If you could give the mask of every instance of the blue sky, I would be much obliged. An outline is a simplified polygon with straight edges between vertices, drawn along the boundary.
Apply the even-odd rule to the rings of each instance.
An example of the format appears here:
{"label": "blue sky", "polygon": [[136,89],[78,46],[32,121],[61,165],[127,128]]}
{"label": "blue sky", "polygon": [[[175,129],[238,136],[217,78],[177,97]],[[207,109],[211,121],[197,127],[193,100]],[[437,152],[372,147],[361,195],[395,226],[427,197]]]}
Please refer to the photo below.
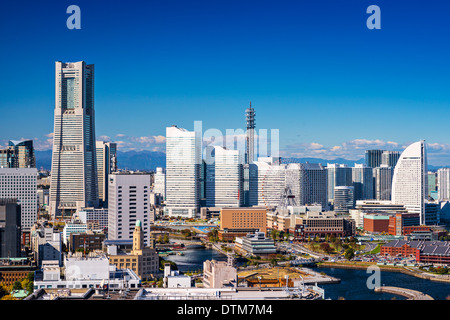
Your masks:
{"label": "blue sky", "polygon": [[[429,164],[450,166],[450,131],[446,128],[450,115],[450,49],[448,15],[450,3],[442,0],[420,1],[340,0],[292,1],[240,1],[232,0],[178,1],[75,1],[4,1],[0,15],[0,32],[2,47],[0,51],[0,109],[3,120],[0,129],[0,146],[10,139],[33,138],[38,149],[49,149],[53,127],[54,89],[54,61],[85,61],[96,65],[95,83],[96,131],[98,137],[118,142],[122,149],[164,150],[165,127],[174,124],[192,130],[196,120],[203,120],[203,128],[234,129],[245,127],[244,112],[250,101],[256,110],[257,129],[279,129],[281,154],[309,157],[360,159],[365,149],[376,148],[401,150],[410,143],[424,138],[429,144]],[[66,8],[73,3],[81,8],[81,30],[68,30]],[[381,30],[368,30],[366,8],[373,3],[381,8]]]}

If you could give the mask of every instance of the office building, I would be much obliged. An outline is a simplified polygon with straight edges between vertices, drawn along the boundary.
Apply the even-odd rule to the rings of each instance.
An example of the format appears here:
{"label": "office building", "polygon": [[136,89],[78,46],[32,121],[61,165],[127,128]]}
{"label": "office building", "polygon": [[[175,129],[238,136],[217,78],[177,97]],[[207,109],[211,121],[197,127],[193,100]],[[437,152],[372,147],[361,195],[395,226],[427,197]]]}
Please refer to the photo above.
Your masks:
{"label": "office building", "polygon": [[69,216],[84,207],[98,207],[98,193],[96,155],[94,95],[94,65],[88,65],[83,61],[72,63],[55,62],[55,94],[54,127],[50,195],[50,216]]}
{"label": "office building", "polygon": [[355,235],[355,223],[353,219],[337,215],[335,212],[330,212],[310,211],[305,215],[291,215],[291,228],[290,233],[294,235],[294,240],[299,240],[314,239],[315,237],[324,238],[327,236],[332,236],[349,237]]}
{"label": "office building", "polygon": [[441,201],[445,201],[450,200],[450,168],[439,168],[437,172],[438,195],[438,200]]}
{"label": "office building", "polygon": [[17,200],[21,208],[21,227],[22,231],[28,234],[37,218],[38,207],[37,190],[37,168],[0,168],[0,198],[13,198]]}
{"label": "office building", "polygon": [[108,235],[108,239],[113,240],[129,240],[133,239],[133,233],[137,221],[141,220],[145,242],[148,245],[150,241],[150,198],[151,176],[149,173],[139,172],[115,172],[110,175],[109,180]]}
{"label": "office building", "polygon": [[382,155],[384,151],[385,150],[380,150],[377,149],[373,150],[366,150],[365,153],[365,163],[367,167],[375,168],[380,166],[382,163]]}
{"label": "office building", "polygon": [[111,173],[117,171],[117,147],[116,143],[100,141],[96,141],[97,172],[99,201],[104,205],[107,206],[108,194],[108,178]]}
{"label": "office building", "polygon": [[220,215],[220,228],[218,234],[220,240],[232,241],[235,237],[244,236],[249,233],[253,233],[258,231],[266,233],[267,229],[267,219],[266,215],[267,211],[265,207],[245,207],[237,208],[230,207],[226,208],[221,208]]}
{"label": "office building", "polygon": [[428,194],[427,189],[428,185],[427,180],[427,159],[425,142],[423,140],[412,144],[403,151],[395,167],[394,172],[392,186],[392,196],[391,194],[392,203],[405,205],[409,213],[420,213],[420,224],[425,224],[425,202]]}
{"label": "office building", "polygon": [[153,190],[152,188],[153,193],[158,194],[159,194],[163,201],[165,199],[166,191],[166,176],[165,169],[161,167],[157,167],[154,175]]}
{"label": "office building", "polygon": [[88,230],[105,231],[108,227],[108,208],[83,208],[82,210],[76,213],[76,217],[81,223],[86,224]]}
{"label": "office building", "polygon": [[14,258],[21,257],[21,208],[16,199],[8,198],[0,198],[0,258]]}
{"label": "office building", "polygon": [[206,207],[239,207],[243,205],[243,172],[242,168],[243,160],[239,151],[240,150],[229,150],[219,146],[212,147],[210,154],[210,158],[206,167]]}
{"label": "office building", "polygon": [[59,265],[62,265],[62,237],[61,232],[46,223],[36,223],[33,227],[31,233],[31,247],[35,261],[37,266],[41,266],[43,261],[57,261]]}
{"label": "office building", "polygon": [[171,217],[180,217],[189,218],[196,217],[199,212],[200,198],[200,185],[201,149],[201,137],[199,132],[193,131],[191,132],[184,129],[174,126],[166,128],[166,209],[166,214]]}
{"label": "office building", "polygon": [[274,256],[278,250],[273,239],[267,238],[264,232],[256,232],[254,233],[250,233],[243,237],[236,238],[235,245],[235,250],[241,254],[245,255],[249,254],[253,256],[260,256],[267,257]]}
{"label": "office building", "polygon": [[[286,181],[286,165],[279,163],[278,159],[270,157],[260,158],[252,164],[255,166],[251,166],[250,175],[250,197],[252,205],[263,206],[268,209],[277,207],[285,191]],[[253,200],[256,195],[257,197],[257,201]],[[257,189],[257,193],[253,193],[252,189],[256,191]]]}
{"label": "office building", "polygon": [[362,164],[355,164],[352,170],[352,178],[354,190],[354,196],[355,200],[359,200],[374,199],[374,184],[373,169]]}
{"label": "office building", "polygon": [[352,177],[352,169],[347,166],[348,165],[342,164],[327,164],[327,191],[328,201],[333,204],[334,200],[334,193],[335,187],[342,186],[353,186]]}
{"label": "office building", "polygon": [[373,168],[373,173],[375,185],[375,200],[391,200],[392,176],[393,178],[394,168],[392,167],[388,167],[382,164],[381,167]]}
{"label": "office building", "polygon": [[33,140],[22,140],[18,141],[14,140],[9,140],[7,149],[0,150],[0,167],[7,168],[36,168],[36,162],[33,144]]}
{"label": "office building", "polygon": [[400,152],[396,151],[383,151],[381,157],[381,165],[378,166],[396,167],[395,166],[400,156]]}
{"label": "office building", "polygon": [[348,214],[350,210],[354,208],[355,206],[354,187],[344,186],[339,186],[334,188],[335,197],[334,198],[334,212],[337,214]]}

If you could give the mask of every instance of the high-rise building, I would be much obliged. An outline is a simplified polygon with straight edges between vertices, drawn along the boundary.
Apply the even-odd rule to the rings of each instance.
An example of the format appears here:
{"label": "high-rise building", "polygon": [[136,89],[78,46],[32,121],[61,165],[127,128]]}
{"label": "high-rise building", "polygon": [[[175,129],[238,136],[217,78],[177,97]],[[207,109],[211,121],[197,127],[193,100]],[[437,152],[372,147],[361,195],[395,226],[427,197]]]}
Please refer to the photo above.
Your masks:
{"label": "high-rise building", "polygon": [[437,172],[438,195],[438,200],[441,201],[449,201],[450,199],[450,168],[439,168]]}
{"label": "high-rise building", "polygon": [[10,198],[3,198],[0,195],[0,258],[12,258],[21,257],[21,208],[16,199]]}
{"label": "high-rise building", "polygon": [[239,207],[243,205],[243,172],[242,168],[243,160],[239,150],[229,150],[223,147],[215,146],[209,155],[211,155],[210,160],[206,166],[206,207]]}
{"label": "high-rise building", "polygon": [[158,167],[154,175],[153,192],[153,193],[161,195],[162,199],[165,199],[166,189],[166,176],[165,169],[166,168]]}
{"label": "high-rise building", "polygon": [[[253,162],[254,166],[251,171],[250,184],[251,188],[258,192],[253,193],[250,189],[250,194],[251,204],[267,208],[274,208],[278,206],[285,190],[286,182],[286,164],[280,164],[276,158],[270,157],[260,157],[257,161]],[[257,202],[253,199],[257,195]]]}
{"label": "high-rise building", "polygon": [[200,183],[201,149],[202,145],[200,133],[196,131],[188,131],[185,129],[173,126],[166,128],[166,205],[165,209],[168,216],[189,218],[194,217],[199,213],[200,195]]}
{"label": "high-rise building", "polygon": [[37,177],[38,173],[36,168],[0,168],[0,198],[12,198],[17,199],[18,203],[21,207],[21,226],[22,232],[29,232],[37,219],[38,206],[37,191]]}
{"label": "high-rise building", "polygon": [[427,175],[428,187],[427,191],[428,189],[427,199],[433,200],[438,198],[437,193],[437,172],[428,171]]}
{"label": "high-rise building", "polygon": [[138,220],[142,222],[143,235],[147,245],[150,243],[150,200],[151,175],[149,173],[137,172],[115,172],[110,175],[109,180],[109,188],[108,192],[109,196],[108,211],[108,240],[129,240],[133,239],[133,232]]}
{"label": "high-rise building", "polygon": [[414,143],[407,147],[402,153],[395,167],[394,172],[392,186],[392,194],[391,199],[393,204],[404,204],[409,213],[420,213],[420,224],[425,224],[425,202],[428,194],[427,189],[428,185],[427,180],[427,164],[426,145],[423,140]]}
{"label": "high-rise building", "polygon": [[373,150],[366,150],[365,153],[365,163],[367,167],[375,168],[380,166],[382,163],[382,155],[384,151],[385,150],[380,150],[377,149]]}
{"label": "high-rise building", "polygon": [[373,173],[375,182],[375,200],[391,200],[392,176],[393,178],[394,168],[383,165],[373,169]]}
{"label": "high-rise building", "polygon": [[337,214],[348,214],[350,210],[354,208],[355,207],[354,188],[355,187],[345,186],[338,186],[334,188],[335,197],[334,200],[334,212]]}
{"label": "high-rise building", "polygon": [[[318,204],[322,205],[323,207],[327,206],[327,171],[320,163],[291,163],[287,165],[286,185],[287,183],[290,187],[295,199],[296,204],[300,206]],[[288,180],[293,180],[292,182]]]}
{"label": "high-rise building", "polygon": [[100,141],[96,141],[97,172],[99,200],[105,204],[107,204],[108,196],[108,178],[111,173],[117,171],[117,145],[116,143]]}
{"label": "high-rise building", "polygon": [[396,164],[400,156],[400,152],[396,151],[383,151],[381,157],[381,165],[384,165],[390,167],[395,167]]}
{"label": "high-rise building", "polygon": [[355,200],[359,200],[374,199],[374,186],[373,179],[374,181],[373,173],[373,169],[363,164],[359,164],[355,163],[354,167],[352,169],[352,178],[354,190],[354,194]]}
{"label": "high-rise building", "polygon": [[255,125],[255,115],[256,115],[255,111],[252,107],[250,101],[250,106],[246,110],[247,134],[246,139],[246,159],[245,164],[249,164],[253,162],[255,158],[255,147],[254,143],[255,139],[254,137]]}
{"label": "high-rise building", "polygon": [[98,206],[98,194],[95,133],[94,88],[94,65],[88,65],[83,61],[71,63],[55,62],[55,86],[54,132],[52,160],[50,195],[50,212],[51,216],[70,215],[84,207]]}
{"label": "high-rise building", "polygon": [[34,154],[33,140],[19,140],[21,141],[9,140],[7,148],[0,150],[0,168],[36,168],[35,152]]}
{"label": "high-rise building", "polygon": [[334,198],[334,188],[338,186],[353,186],[352,177],[352,169],[344,164],[327,164],[327,184],[328,192],[327,190],[328,201],[333,204]]}

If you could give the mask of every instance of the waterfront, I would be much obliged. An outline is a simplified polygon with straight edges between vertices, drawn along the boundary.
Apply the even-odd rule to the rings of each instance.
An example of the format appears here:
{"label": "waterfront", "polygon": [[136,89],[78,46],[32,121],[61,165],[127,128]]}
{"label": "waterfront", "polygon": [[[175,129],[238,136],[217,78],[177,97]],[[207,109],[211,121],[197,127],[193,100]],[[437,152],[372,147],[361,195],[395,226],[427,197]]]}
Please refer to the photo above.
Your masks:
{"label": "waterfront", "polygon": [[[367,287],[367,280],[371,274],[366,273],[366,270],[334,268],[328,267],[314,268],[315,272],[323,272],[330,276],[341,279],[341,283],[331,284],[322,284],[318,286],[325,290],[325,299],[336,300],[342,298],[346,300],[390,300],[394,298],[398,300],[403,300],[407,299],[401,296],[384,293],[378,293]],[[380,281],[381,285],[405,288],[420,291],[431,296],[436,300],[446,300],[446,297],[450,295],[450,283],[437,282],[419,278],[397,272],[392,272],[382,271]],[[226,261],[227,257],[215,250],[208,248],[189,248],[184,251],[184,256],[170,255],[166,259],[175,262],[181,272],[201,270],[203,267],[203,261],[214,259],[220,261]]]}

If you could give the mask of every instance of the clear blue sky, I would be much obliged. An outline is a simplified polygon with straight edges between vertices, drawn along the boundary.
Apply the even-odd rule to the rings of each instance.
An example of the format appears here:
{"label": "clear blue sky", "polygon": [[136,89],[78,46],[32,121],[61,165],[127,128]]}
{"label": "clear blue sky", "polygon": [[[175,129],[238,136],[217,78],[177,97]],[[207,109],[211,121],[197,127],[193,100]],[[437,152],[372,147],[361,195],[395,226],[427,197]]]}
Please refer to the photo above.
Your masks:
{"label": "clear blue sky", "polygon": [[[257,128],[280,129],[280,144],[285,155],[360,158],[367,147],[401,149],[407,144],[424,138],[429,144],[429,163],[439,165],[450,164],[450,132],[447,128],[450,117],[450,24],[448,19],[450,2],[441,0],[422,1],[340,0],[242,1],[232,0],[178,1],[173,0],[147,1],[75,1],[3,1],[0,15],[1,50],[0,107],[3,122],[0,127],[0,146],[10,139],[37,138],[36,145],[45,149],[46,136],[53,131],[54,85],[54,61],[84,61],[96,67],[95,85],[96,127],[97,136],[107,136],[114,141],[121,140],[123,147],[161,148],[156,137],[165,135],[165,127],[174,124],[192,130],[195,120],[203,120],[203,128],[234,129],[245,127],[244,111],[250,100],[257,111]],[[81,30],[68,30],[66,8],[73,3],[81,8]],[[381,30],[368,30],[366,8],[373,3],[381,8]]]}

